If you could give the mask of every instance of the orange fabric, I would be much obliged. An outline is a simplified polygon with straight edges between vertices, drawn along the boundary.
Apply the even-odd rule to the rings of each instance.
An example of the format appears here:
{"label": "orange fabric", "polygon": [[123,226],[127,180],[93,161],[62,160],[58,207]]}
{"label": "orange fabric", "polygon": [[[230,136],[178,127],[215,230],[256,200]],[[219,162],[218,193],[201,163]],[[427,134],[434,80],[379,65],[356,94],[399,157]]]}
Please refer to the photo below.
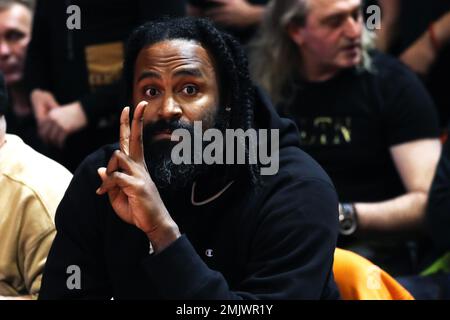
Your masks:
{"label": "orange fabric", "polygon": [[394,279],[391,276],[368,260],[352,252],[337,248],[334,255],[334,262],[333,269],[335,280],[339,289],[342,299],[347,300],[414,300],[413,296]]}

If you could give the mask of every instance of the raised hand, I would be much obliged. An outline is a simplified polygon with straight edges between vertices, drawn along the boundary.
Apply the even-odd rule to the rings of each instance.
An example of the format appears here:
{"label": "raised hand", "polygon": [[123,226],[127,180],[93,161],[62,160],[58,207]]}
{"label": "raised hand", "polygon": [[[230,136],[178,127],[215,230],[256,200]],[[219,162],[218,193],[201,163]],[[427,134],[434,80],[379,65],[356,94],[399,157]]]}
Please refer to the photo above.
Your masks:
{"label": "raised hand", "polygon": [[145,162],[142,137],[143,127],[143,117],[147,102],[143,101],[136,106],[130,130],[129,118],[130,108],[126,106],[122,112],[120,122],[120,149],[114,152],[106,168],[102,167],[97,170],[102,180],[102,185],[95,191],[100,195],[107,193],[112,207],[117,214],[122,220],[139,228],[148,236],[156,252],[161,251],[180,236],[177,225],[173,221],[160,197],[158,190],[151,178]]}

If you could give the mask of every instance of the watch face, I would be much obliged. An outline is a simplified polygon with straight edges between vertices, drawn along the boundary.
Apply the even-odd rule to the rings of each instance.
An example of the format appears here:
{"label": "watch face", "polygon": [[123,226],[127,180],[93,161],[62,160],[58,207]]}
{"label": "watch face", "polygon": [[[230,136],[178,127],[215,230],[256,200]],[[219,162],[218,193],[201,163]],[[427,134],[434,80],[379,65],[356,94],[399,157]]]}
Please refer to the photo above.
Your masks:
{"label": "watch face", "polygon": [[355,231],[356,227],[355,223],[350,219],[345,219],[345,220],[341,222],[340,227],[341,231],[340,229],[341,234],[346,235],[350,235]]}
{"label": "watch face", "polygon": [[345,236],[352,235],[356,230],[356,221],[350,216],[346,216],[342,214],[339,215],[340,233],[343,235],[347,235]]}

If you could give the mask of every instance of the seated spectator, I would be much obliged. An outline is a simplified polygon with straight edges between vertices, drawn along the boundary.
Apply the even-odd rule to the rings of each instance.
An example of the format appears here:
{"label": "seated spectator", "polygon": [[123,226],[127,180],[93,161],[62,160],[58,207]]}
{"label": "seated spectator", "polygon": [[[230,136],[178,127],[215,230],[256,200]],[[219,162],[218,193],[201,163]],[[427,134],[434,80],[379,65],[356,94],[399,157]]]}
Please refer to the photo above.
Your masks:
{"label": "seated spectator", "polygon": [[220,27],[231,33],[241,41],[241,43],[246,44],[253,35],[257,27],[262,20],[265,10],[265,6],[270,0],[188,0],[187,13],[192,16],[211,18],[215,23]]}
{"label": "seated spectator", "polygon": [[39,292],[44,265],[51,245],[55,235],[54,216],[57,207],[71,179],[71,173],[58,164],[38,153],[27,145],[17,136],[5,133],[7,124],[4,115],[8,105],[3,77],[0,73],[0,205],[0,299],[20,299],[35,298]]}
{"label": "seated spectator", "polygon": [[367,33],[364,29],[360,0],[288,0],[273,2],[268,9],[269,13],[261,34],[254,46],[253,65],[254,75],[268,91],[278,106],[279,112],[295,120],[300,130],[300,143],[303,149],[319,162],[329,174],[335,184],[340,200],[341,246],[352,249],[375,263],[393,275],[406,274],[418,272],[414,246],[424,228],[424,218],[428,192],[441,149],[439,138],[438,122],[431,99],[421,83],[413,73],[395,59],[370,50]]}
{"label": "seated spectator", "polygon": [[[111,299],[139,298],[154,299],[326,299],[337,298],[337,292],[332,273],[333,256],[338,230],[337,196],[329,178],[315,162],[298,148],[297,131],[291,121],[279,117],[269,103],[254,87],[250,80],[245,55],[235,39],[217,30],[208,20],[187,18],[148,23],[140,27],[131,35],[125,55],[124,75],[133,112],[127,107],[122,110],[119,144],[105,146],[87,158],[77,171],[56,213],[57,235],[50,251],[44,274],[40,299]],[[194,122],[205,130],[214,128],[219,134],[239,128],[251,133],[256,127],[279,133],[278,148],[268,156],[279,164],[278,174],[264,175],[261,163],[237,163],[189,164],[192,159],[177,165],[171,154],[180,128],[195,134]],[[69,289],[66,282],[77,277],[76,271],[70,275],[65,272],[70,264],[78,267],[82,285],[77,287],[74,280]],[[183,140],[193,137],[186,133]]]}
{"label": "seated spectator", "polygon": [[[123,59],[123,46],[126,39],[134,28],[148,20],[157,19],[164,15],[178,16],[185,13],[184,1],[174,0],[159,1],[156,6],[154,1],[144,0],[122,0],[110,1],[74,0],[69,2],[58,0],[45,0],[37,3],[32,32],[33,36],[29,48],[25,76],[41,138],[49,145],[48,155],[62,164],[73,172],[86,156],[102,145],[114,142],[117,136],[121,102],[120,89],[120,78]],[[66,26],[71,23],[76,27],[77,17],[81,29],[70,29]],[[80,12],[74,11],[67,11],[69,5],[78,7]]]}
{"label": "seated spectator", "polygon": [[28,145],[38,151],[43,151],[44,146],[37,133],[37,128],[30,102],[23,83],[23,75],[26,53],[31,36],[32,13],[34,1],[28,0],[0,0],[0,70],[4,75],[9,97],[9,105],[6,111],[5,116],[8,126],[8,133],[15,134],[19,136]]}

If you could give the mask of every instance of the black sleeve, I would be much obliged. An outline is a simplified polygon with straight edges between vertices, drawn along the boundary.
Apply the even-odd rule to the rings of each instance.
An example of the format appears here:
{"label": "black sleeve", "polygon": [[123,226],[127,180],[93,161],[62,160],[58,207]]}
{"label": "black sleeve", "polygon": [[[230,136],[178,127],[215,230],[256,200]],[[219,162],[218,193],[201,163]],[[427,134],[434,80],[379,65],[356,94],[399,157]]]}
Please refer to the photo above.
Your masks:
{"label": "black sleeve", "polygon": [[50,42],[51,38],[49,35],[51,34],[49,25],[48,24],[49,19],[46,15],[48,11],[48,1],[37,1],[36,7],[33,19],[32,33],[32,37],[27,50],[27,56],[25,64],[24,77],[24,81],[26,88],[29,92],[37,88],[48,90],[51,86],[51,81],[49,78],[51,66],[50,55]]}
{"label": "black sleeve", "polygon": [[391,146],[420,139],[433,138],[439,138],[439,124],[436,109],[432,100],[429,94],[417,76],[398,61],[398,65],[392,66],[382,79],[383,95],[383,108],[387,142]]}
{"label": "black sleeve", "polygon": [[304,181],[281,187],[265,204],[261,211],[266,217],[256,232],[250,255],[250,261],[246,269],[247,277],[235,288],[231,289],[221,273],[210,269],[202,260],[184,235],[162,252],[156,255],[147,257],[144,264],[152,283],[165,298],[172,299],[305,299],[336,298],[337,293],[332,290],[327,293],[330,283],[334,285],[332,273],[333,256],[336,244],[338,226],[337,221],[338,200],[333,187],[320,181]]}
{"label": "black sleeve", "polygon": [[83,109],[90,125],[95,124],[103,117],[116,114],[119,115],[121,110],[126,104],[125,98],[122,92],[123,87],[121,82],[117,81],[109,85],[98,88],[95,92],[90,92],[84,95],[80,98],[80,102]]}
{"label": "black sleeve", "polygon": [[430,191],[428,207],[426,215],[428,230],[430,235],[438,247],[446,250],[450,250],[450,141],[447,141],[443,149],[442,153]]}
{"label": "black sleeve", "polygon": [[[98,229],[102,226],[98,213],[105,212],[99,206],[99,200],[95,192],[95,187],[100,185],[100,178],[95,179],[91,173],[97,171],[88,165],[90,157],[89,156],[76,172],[57,210],[55,220],[57,233],[48,256],[43,276],[39,299],[108,299],[112,296],[103,259],[101,258],[103,250],[102,245],[102,230]],[[78,266],[80,271],[81,290],[68,287],[67,282],[74,284],[74,278],[68,278],[76,273],[68,269],[71,266]]]}

